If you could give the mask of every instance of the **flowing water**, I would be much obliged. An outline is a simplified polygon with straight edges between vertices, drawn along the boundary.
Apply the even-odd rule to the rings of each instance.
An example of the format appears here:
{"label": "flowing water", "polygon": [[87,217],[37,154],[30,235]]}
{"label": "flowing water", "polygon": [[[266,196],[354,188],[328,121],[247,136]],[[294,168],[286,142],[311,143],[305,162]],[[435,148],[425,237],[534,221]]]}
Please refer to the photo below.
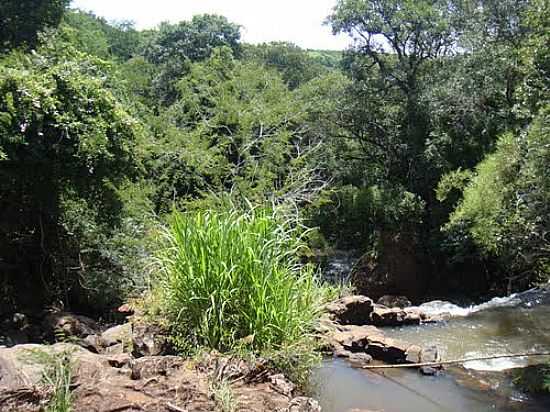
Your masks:
{"label": "flowing water", "polygon": [[[550,400],[546,397],[540,398],[526,395],[515,388],[507,370],[550,361],[550,357],[525,357],[469,362],[462,367],[449,368],[442,375],[434,377],[421,376],[418,371],[406,369],[376,370],[371,371],[354,369],[346,362],[337,360],[327,360],[320,369],[315,372],[313,381],[316,394],[322,405],[324,412],[373,411],[398,412],[480,412],[488,411],[507,412],[518,411],[535,412],[550,411]],[[461,307],[448,302],[437,301],[421,305],[422,310],[431,313],[448,313],[452,316],[450,320],[438,324],[384,329],[387,336],[422,346],[437,345],[443,359],[458,359],[507,354],[550,352],[550,290],[532,290],[504,298],[496,298],[482,305]]]}

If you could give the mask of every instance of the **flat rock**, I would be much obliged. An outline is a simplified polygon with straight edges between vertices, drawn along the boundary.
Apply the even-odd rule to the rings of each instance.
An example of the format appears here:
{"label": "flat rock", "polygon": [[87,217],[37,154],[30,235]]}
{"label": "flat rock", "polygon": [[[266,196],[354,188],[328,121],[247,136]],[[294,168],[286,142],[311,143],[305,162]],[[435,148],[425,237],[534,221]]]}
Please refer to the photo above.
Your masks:
{"label": "flat rock", "polygon": [[109,347],[118,344],[129,345],[132,341],[132,323],[126,323],[119,325],[115,326],[108,329],[101,334],[101,338],[102,342],[105,347]]}
{"label": "flat rock", "polygon": [[366,325],[370,324],[370,316],[373,310],[373,301],[368,297],[360,295],[356,295],[352,296],[347,296],[333,302],[326,306],[326,310],[330,314],[332,319],[337,322],[344,325]]}
{"label": "flat rock", "polygon": [[416,325],[420,324],[422,321],[423,315],[421,311],[417,309],[412,309],[390,308],[377,304],[376,303],[370,316],[371,324],[375,326],[393,326]]}

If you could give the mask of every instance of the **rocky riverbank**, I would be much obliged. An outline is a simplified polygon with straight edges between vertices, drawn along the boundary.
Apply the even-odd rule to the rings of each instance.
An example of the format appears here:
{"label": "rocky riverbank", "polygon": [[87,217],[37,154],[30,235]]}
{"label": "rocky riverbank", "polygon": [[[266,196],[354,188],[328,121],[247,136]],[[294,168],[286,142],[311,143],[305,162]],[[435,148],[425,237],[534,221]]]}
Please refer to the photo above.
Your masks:
{"label": "rocky riverbank", "polygon": [[[322,320],[317,330],[324,339],[327,349],[331,350],[335,356],[349,359],[354,364],[366,364],[374,360],[392,364],[407,363],[434,362],[438,361],[439,355],[436,347],[423,348],[406,342],[387,337],[378,326],[395,326],[416,325],[435,322],[441,320],[441,317],[431,317],[418,309],[412,308],[389,307],[375,302],[365,296],[358,295],[344,297],[326,306],[326,315]],[[426,374],[433,374],[437,372],[432,368],[422,368],[421,371]],[[385,301],[391,301],[387,296]]]}
{"label": "rocky riverbank", "polygon": [[[102,331],[92,319],[67,313],[56,313],[46,317],[42,326],[45,334],[50,329],[63,336],[66,343],[46,344],[20,344],[0,347],[0,412],[41,412],[52,395],[52,386],[44,384],[44,376],[51,367],[44,359],[67,358],[71,369],[71,401],[74,411],[99,412],[139,411],[157,412],[208,411],[251,411],[316,412],[321,410],[316,401],[302,396],[294,384],[283,375],[272,369],[267,360],[246,361],[236,357],[226,357],[214,352],[193,358],[184,358],[170,354],[168,340],[159,327],[131,321]],[[18,336],[3,337],[5,342],[24,338],[22,331]]]}
{"label": "rocky riverbank", "polygon": [[[261,359],[250,361],[213,353],[190,359],[174,356],[168,336],[160,326],[144,322],[139,316],[132,316],[124,323],[107,328],[102,327],[90,318],[60,311],[47,314],[38,324],[30,324],[23,315],[16,315],[9,326],[5,323],[3,342],[4,346],[0,346],[0,411],[40,412],[51,396],[51,388],[43,384],[43,376],[49,365],[37,361],[37,354],[44,354],[49,358],[62,356],[69,358],[72,372],[71,385],[72,402],[76,411],[106,412],[131,411],[173,412],[190,411],[218,411],[228,407],[220,405],[220,387],[224,388],[224,402],[231,402],[231,411],[257,411],[312,412],[320,410],[316,401],[302,396],[293,383],[273,368],[269,361]],[[388,326],[415,325],[439,320],[427,315],[418,309],[408,307],[408,300],[398,297],[385,297],[376,303],[364,296],[347,296],[331,303],[324,308],[325,314],[317,328],[318,335],[324,347],[332,352],[335,356],[348,359],[352,364],[360,366],[375,361],[390,363],[411,363],[437,361],[438,355],[437,348],[424,348],[387,337],[379,327]],[[28,343],[56,339],[64,342],[51,345]],[[118,311],[125,315],[132,315],[132,310],[125,306]],[[423,373],[435,373],[434,369],[424,369]]]}

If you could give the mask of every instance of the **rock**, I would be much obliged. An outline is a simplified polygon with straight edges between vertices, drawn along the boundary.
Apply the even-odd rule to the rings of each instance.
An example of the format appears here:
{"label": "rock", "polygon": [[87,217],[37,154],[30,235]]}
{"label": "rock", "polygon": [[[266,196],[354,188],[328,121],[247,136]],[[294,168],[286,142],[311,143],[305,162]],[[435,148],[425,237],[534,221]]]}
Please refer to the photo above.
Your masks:
{"label": "rock", "polygon": [[327,311],[333,320],[341,324],[346,325],[352,324],[361,326],[370,324],[370,316],[373,310],[373,303],[371,299],[365,296],[358,295],[354,296],[350,296],[344,297],[326,306]]}
{"label": "rock", "polygon": [[376,257],[370,254],[365,255],[358,261],[353,270],[350,277],[352,284],[360,294],[364,294],[374,299],[378,299],[385,295],[403,295],[414,299],[419,298],[425,294],[430,278],[430,262],[423,257],[415,240],[402,234],[395,235],[389,232],[382,232],[379,239],[380,247]]}
{"label": "rock", "polygon": [[420,362],[424,363],[429,362],[437,362],[441,360],[441,359],[437,346],[431,346],[423,349],[421,353],[421,358]]}
{"label": "rock", "polygon": [[[386,337],[381,330],[373,326],[339,325],[336,330],[329,335],[328,340],[333,343],[334,355],[348,358],[357,353],[365,353],[374,359],[390,363],[401,363],[406,362],[407,356],[407,352],[411,347],[411,353],[416,350],[421,350],[404,342]],[[364,361],[371,360],[361,355],[355,358]]]}
{"label": "rock", "polygon": [[150,357],[145,357],[131,361],[131,379],[136,380],[147,379],[156,376],[167,376],[173,373],[182,367],[186,360],[177,356],[152,356]]}
{"label": "rock", "polygon": [[368,364],[373,360],[372,356],[366,353],[362,353],[358,352],[359,353],[352,353],[349,357],[348,359],[350,363],[351,363],[355,366],[362,366]]}
{"label": "rock", "polygon": [[334,349],[333,355],[338,358],[350,358],[353,354],[353,352],[346,350],[342,347],[338,347]]}
{"label": "rock", "polygon": [[107,347],[113,346],[117,344],[129,345],[132,341],[132,323],[125,323],[127,324],[118,325],[108,329],[101,334],[101,339],[104,346]]}
{"label": "rock", "polygon": [[133,307],[131,305],[127,304],[124,304],[117,308],[117,312],[122,315],[126,316],[126,317],[134,315],[135,311]]}
{"label": "rock", "polygon": [[105,349],[105,353],[111,355],[123,354],[125,351],[124,345],[121,343],[119,343],[108,347]]}
{"label": "rock", "polygon": [[95,321],[87,317],[66,312],[55,312],[47,315],[42,322],[44,330],[49,338],[63,337],[64,338],[74,337],[83,338],[89,335],[96,334],[99,328]]}
{"label": "rock", "polygon": [[377,304],[382,305],[388,307],[393,307],[404,308],[412,306],[411,302],[408,298],[404,296],[385,295],[378,299]]}
{"label": "rock", "polygon": [[377,326],[394,326],[413,325],[417,325],[421,323],[423,315],[421,311],[417,309],[411,309],[389,308],[375,303],[370,318],[371,324]]}
{"label": "rock", "polygon": [[369,340],[367,347],[365,348],[365,352],[372,356],[374,359],[393,364],[406,362],[407,352],[411,345],[395,339],[388,338],[382,335],[383,336],[372,336]]}
{"label": "rock", "polygon": [[423,318],[423,323],[436,323],[449,321],[452,317],[451,313],[446,312],[432,315],[425,315],[424,320]]}
{"label": "rock", "polygon": [[290,397],[294,391],[296,387],[293,383],[288,380],[283,374],[278,374],[268,377],[271,384],[273,389],[282,394],[286,396]]}
{"label": "rock", "polygon": [[316,400],[310,398],[304,397],[297,397],[292,400],[288,408],[288,412],[321,412],[321,408],[319,404]]}
{"label": "rock", "polygon": [[158,356],[167,353],[169,349],[168,340],[167,336],[162,328],[156,325],[138,324],[133,326],[132,345],[132,353],[134,357],[153,356]]}
{"label": "rock", "polygon": [[409,363],[418,363],[422,362],[422,348],[418,346],[414,345],[413,345],[408,348],[407,348],[405,361]]}
{"label": "rock", "polygon": [[[424,363],[431,362],[437,362],[441,360],[441,359],[437,346],[431,346],[426,348],[421,351],[420,362]],[[441,370],[441,366],[424,366],[420,367],[420,371],[423,375],[430,376],[436,375]]]}
{"label": "rock", "polygon": [[342,325],[334,332],[330,335],[330,339],[345,350],[352,352],[362,352],[369,345],[369,341],[383,339],[383,332],[375,327],[370,326]]}
{"label": "rock", "polygon": [[[192,411],[219,411],[220,407],[211,396],[210,386],[216,372],[212,367],[201,368],[196,361],[173,356],[144,357],[133,360],[129,354],[113,355],[91,353],[79,346],[71,344],[61,343],[53,345],[22,345],[11,348],[0,348],[0,411],[37,412],[43,410],[49,391],[42,388],[42,376],[46,365],[29,355],[33,350],[51,354],[68,354],[73,368],[72,410],[91,412],[120,411],[151,411],[166,412],[175,408]],[[296,398],[291,400],[292,384],[281,375],[273,375],[270,382],[265,374],[259,376],[256,372],[255,377],[263,376],[265,378],[252,380],[243,379],[231,386],[240,410],[254,411],[307,412],[319,412],[318,403],[307,398]],[[247,370],[253,369],[254,364],[250,364]]]}
{"label": "rock", "polygon": [[438,374],[440,370],[440,368],[438,368],[427,366],[422,366],[424,367],[420,367],[420,373],[425,376],[433,376]]}
{"label": "rock", "polygon": [[79,345],[88,350],[94,353],[100,353],[104,350],[103,346],[102,341],[99,336],[94,334],[95,335],[89,335],[79,341]]}
{"label": "rock", "polygon": [[107,360],[109,364],[111,367],[120,369],[126,366],[130,366],[132,362],[133,359],[131,355],[126,353],[121,353],[123,354],[115,354],[107,356]]}

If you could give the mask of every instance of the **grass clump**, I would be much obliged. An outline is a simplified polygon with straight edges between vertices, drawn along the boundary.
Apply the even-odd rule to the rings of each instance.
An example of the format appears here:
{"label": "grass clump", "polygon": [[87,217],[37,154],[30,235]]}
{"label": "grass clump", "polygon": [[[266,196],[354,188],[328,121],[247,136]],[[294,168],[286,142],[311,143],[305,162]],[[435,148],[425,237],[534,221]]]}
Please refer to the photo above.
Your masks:
{"label": "grass clump", "polygon": [[71,383],[73,376],[73,367],[72,354],[70,350],[65,350],[61,352],[50,353],[40,350],[33,350],[28,353],[28,361],[40,364],[44,367],[42,375],[42,382],[48,389],[51,394],[45,408],[45,412],[73,412],[72,403]]}
{"label": "grass clump", "polygon": [[237,401],[234,394],[230,384],[227,380],[223,380],[219,381],[210,383],[209,389],[210,395],[216,404],[217,407],[220,412],[235,412],[237,409]]}
{"label": "grass clump", "polygon": [[281,219],[272,210],[256,209],[244,213],[212,211],[200,211],[185,213],[174,212],[166,236],[166,246],[160,254],[161,275],[159,284],[161,300],[177,342],[190,349],[202,346],[223,351],[246,348],[258,352],[286,347],[302,341],[309,336],[313,322],[318,318],[322,294],[311,268],[302,265],[298,258],[300,250],[305,247],[301,234],[302,230],[292,221]]}

